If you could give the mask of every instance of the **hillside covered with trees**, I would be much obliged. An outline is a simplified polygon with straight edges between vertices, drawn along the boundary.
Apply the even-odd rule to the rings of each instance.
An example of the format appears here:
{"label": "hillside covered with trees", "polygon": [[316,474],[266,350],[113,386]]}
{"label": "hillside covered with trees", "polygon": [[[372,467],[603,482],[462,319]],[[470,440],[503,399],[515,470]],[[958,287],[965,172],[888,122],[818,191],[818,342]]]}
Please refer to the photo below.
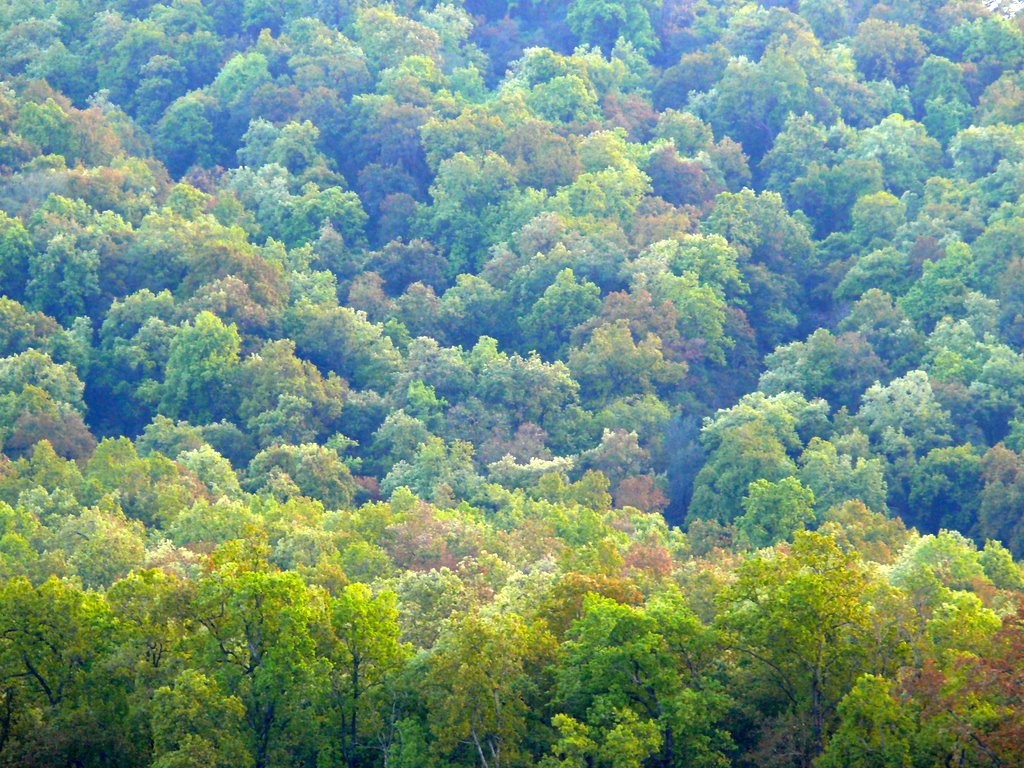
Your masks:
{"label": "hillside covered with trees", "polygon": [[515,0],[0,0],[0,767],[38,768],[914,768],[1024,764],[1024,424],[1024,20],[979,0]]}

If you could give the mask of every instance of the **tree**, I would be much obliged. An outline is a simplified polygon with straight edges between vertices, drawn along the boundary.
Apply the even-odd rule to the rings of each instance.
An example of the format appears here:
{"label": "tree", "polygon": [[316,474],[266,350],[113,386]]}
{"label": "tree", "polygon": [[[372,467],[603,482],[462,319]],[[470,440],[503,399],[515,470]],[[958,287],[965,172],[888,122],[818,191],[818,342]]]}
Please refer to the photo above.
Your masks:
{"label": "tree", "polygon": [[382,481],[381,492],[388,494],[402,487],[407,487],[419,496],[441,506],[454,504],[457,499],[473,499],[481,484],[481,479],[477,473],[472,460],[473,448],[471,444],[464,441],[445,442],[442,438],[430,436],[417,447],[415,457],[410,461],[398,461]]}
{"label": "tree", "polygon": [[982,486],[979,455],[970,444],[954,447],[936,448],[928,452],[915,466],[911,479],[909,502],[910,514],[907,521],[928,532],[936,532],[941,529],[968,531],[974,530]]}
{"label": "tree", "polygon": [[873,18],[866,20],[859,25],[853,39],[853,54],[860,71],[870,79],[878,80],[888,79],[898,84],[912,82],[918,66],[925,57],[926,50],[916,26],[905,26]]}
{"label": "tree", "polygon": [[886,191],[879,191],[859,198],[854,205],[851,214],[851,234],[855,243],[867,248],[883,248],[894,240],[900,227],[906,223],[906,205],[898,198]]}
{"label": "tree", "polygon": [[176,326],[178,311],[173,298],[167,290],[156,294],[146,289],[112,303],[100,328],[98,356],[102,364],[93,369],[91,385],[104,395],[93,400],[108,400],[106,404],[97,402],[95,416],[103,423],[114,423],[128,431],[128,424],[140,428],[152,418],[161,395],[161,387],[171,342],[178,332]]}
{"label": "tree", "polygon": [[310,360],[322,370],[333,371],[352,383],[353,387],[385,389],[399,367],[400,356],[389,337],[384,336],[382,327],[370,322],[365,313],[345,307],[327,309],[303,303],[295,308],[286,321],[286,328],[296,343],[297,352]]}
{"label": "tree", "polygon": [[740,511],[742,497],[747,493],[750,482],[763,478],[773,482],[782,478],[797,475],[794,459],[807,440],[827,429],[827,404],[820,400],[808,402],[802,395],[787,392],[770,398],[759,392],[746,396],[730,409],[719,411],[714,418],[705,421],[700,440],[709,457],[696,478],[687,519],[713,518],[723,522],[731,521]]}
{"label": "tree", "polygon": [[436,31],[416,21],[397,14],[393,9],[381,8],[366,8],[358,10],[354,27],[355,37],[366,56],[368,66],[374,74],[386,68],[393,62],[403,60],[406,56],[421,55],[437,59],[442,40]]}
{"label": "tree", "polygon": [[216,117],[217,104],[214,98],[200,92],[193,92],[174,101],[159,120],[155,130],[155,149],[167,164],[169,171],[176,176],[180,176],[193,165],[210,165],[221,156],[221,144],[217,140],[213,124]]}
{"label": "tree", "polygon": [[622,2],[609,2],[605,0],[574,0],[569,7],[566,20],[573,32],[582,43],[593,45],[608,53],[620,38],[646,52],[653,51],[659,46],[651,22],[651,8],[639,0],[626,0]]}
{"label": "tree", "polygon": [[1008,20],[998,15],[995,14],[960,24],[950,31],[950,37],[963,61],[975,64],[979,71],[979,79],[984,83],[990,83],[1006,71],[1015,71],[1024,59],[1024,37]]}
{"label": "tree", "polygon": [[840,301],[855,301],[872,289],[884,291],[896,295],[904,294],[912,282],[910,260],[908,255],[892,247],[886,247],[869,252],[856,260],[836,287],[833,293],[834,298]]}
{"label": "tree", "polygon": [[128,438],[107,438],[100,442],[90,457],[84,472],[89,498],[98,501],[107,495],[116,495],[120,507],[128,516],[151,526],[173,519],[182,509],[203,495],[202,489],[195,487],[184,478],[181,468],[165,456],[154,454],[143,458],[138,455],[136,448]]}
{"label": "tree", "polygon": [[575,74],[557,75],[533,86],[527,97],[527,104],[539,119],[553,123],[570,123],[583,124],[598,116],[598,99],[593,85],[587,80]]}
{"label": "tree", "polygon": [[802,114],[813,110],[811,89],[806,71],[797,59],[780,47],[773,47],[756,63],[744,58],[735,59],[728,64],[723,75],[716,85],[714,98],[709,102],[707,118],[718,134],[732,136],[742,144],[745,152],[757,162],[764,156],[783,127],[789,114]]}
{"label": "tree", "polygon": [[897,195],[907,191],[920,191],[928,178],[935,174],[942,162],[942,149],[938,141],[929,136],[924,126],[912,120],[908,120],[898,114],[892,114],[873,127],[864,129],[857,134],[849,151],[850,156],[864,160],[877,159],[883,166],[883,179],[888,189]]}
{"label": "tree", "polygon": [[122,650],[131,657],[137,674],[151,686],[165,679],[164,672],[173,669],[188,635],[187,619],[189,602],[194,596],[193,584],[182,577],[159,569],[138,569],[127,577],[120,579],[110,586],[106,593],[106,601],[120,625]]}
{"label": "tree", "polygon": [[535,346],[536,350],[546,357],[555,359],[564,357],[568,347],[569,336],[572,329],[593,317],[600,308],[600,290],[596,285],[586,280],[578,282],[571,269],[563,269],[520,322],[523,331]]}
{"label": "tree", "polygon": [[82,509],[78,515],[66,517],[60,528],[59,537],[68,558],[68,563],[88,589],[100,589],[108,586],[142,565],[145,552],[143,525],[137,521],[129,521],[115,503],[106,498],[98,506]]}
{"label": "tree", "polygon": [[0,440],[6,453],[13,456],[28,452],[38,442],[46,440],[63,455],[82,459],[89,454],[95,446],[95,440],[83,421],[84,405],[83,398],[84,384],[78,377],[74,366],[70,363],[56,364],[47,354],[31,349],[20,354],[0,359]]}
{"label": "tree", "polygon": [[316,240],[325,226],[332,226],[351,247],[366,246],[365,232],[368,218],[356,193],[342,190],[335,185],[322,190],[314,185],[306,185],[302,195],[289,200],[280,226],[273,230],[288,246],[297,247]]}
{"label": "tree", "polygon": [[239,362],[240,339],[235,324],[225,325],[215,314],[205,311],[196,315],[193,322],[186,322],[171,340],[160,405],[161,412],[173,419],[182,416],[201,422],[209,422],[232,414],[234,409],[232,387]]}
{"label": "tree", "polygon": [[516,764],[536,718],[535,680],[553,652],[553,639],[541,623],[530,624],[516,614],[506,613],[492,619],[470,614],[458,617],[440,639],[428,662],[426,684],[430,728],[442,753],[455,754],[484,768],[497,768]]}
{"label": "tree", "polygon": [[870,613],[865,600],[871,581],[857,554],[842,553],[831,538],[814,533],[797,532],[790,550],[772,551],[749,558],[738,569],[736,582],[723,591],[720,627],[730,635],[727,642],[749,661],[754,683],[763,674],[775,689],[764,693],[781,696],[783,710],[794,714],[809,731],[806,752],[796,755],[800,765],[807,765],[823,749],[827,723],[837,705],[853,686],[863,664],[871,664]]}
{"label": "tree", "polygon": [[30,305],[51,315],[64,322],[94,311],[99,297],[99,254],[93,249],[84,248],[74,235],[59,234],[49,242],[44,252],[35,255],[29,262],[29,279],[25,287],[25,296]]}
{"label": "tree", "polygon": [[33,349],[0,359],[0,394],[7,395],[19,392],[28,386],[36,386],[57,402],[66,403],[77,410],[84,411],[84,385],[78,376],[74,365],[70,363],[56,364],[50,355]]}
{"label": "tree", "polygon": [[738,193],[723,193],[716,198],[715,207],[702,224],[702,229],[725,238],[738,251],[740,271],[749,289],[747,313],[752,326],[756,330],[759,345],[765,350],[772,348],[789,335],[798,321],[796,296],[797,286],[813,280],[815,261],[815,248],[806,225],[788,212],[780,195],[774,192],[755,193],[748,188]]}
{"label": "tree", "polygon": [[265,446],[283,442],[296,444],[313,441],[317,436],[338,431],[346,388],[343,381],[332,372],[325,378],[313,364],[295,356],[296,344],[290,340],[266,342],[259,352],[242,362],[238,370],[238,386],[240,397],[238,414],[242,422],[258,432],[261,444]]}
{"label": "tree", "polygon": [[[676,311],[675,325],[679,335],[691,348],[686,351],[685,357],[696,357],[693,347],[699,347],[703,354],[715,362],[723,362],[725,353],[736,341],[728,336],[729,302],[740,303],[747,294],[748,287],[740,271],[738,253],[720,235],[682,235],[650,245],[626,268],[631,275],[631,290],[641,299],[646,291],[656,303],[669,302]],[[663,333],[658,334],[667,341]]]}
{"label": "tree", "polygon": [[[1011,765],[1017,758],[1017,746],[1024,730],[1024,720],[1019,705],[1020,681],[1011,671],[1022,662],[1022,629],[1020,612],[1005,616],[983,655],[966,655],[956,667],[947,671],[930,664],[903,687],[911,695],[920,712],[922,742],[941,759],[962,755],[964,760],[995,765]],[[986,714],[991,712],[999,712],[994,718]]]}
{"label": "tree", "polygon": [[819,516],[830,509],[850,500],[858,500],[874,511],[883,512],[887,511],[886,497],[887,487],[884,475],[885,466],[883,460],[862,456],[854,457],[846,453],[840,453],[835,443],[814,436],[799,458],[800,469],[799,480],[814,492],[816,510]]}
{"label": "tree", "polygon": [[813,492],[794,477],[787,477],[775,482],[760,479],[751,483],[742,502],[744,513],[733,521],[742,540],[754,548],[768,547],[788,538],[815,520],[814,504],[815,500]]}
{"label": "tree", "polygon": [[434,235],[432,240],[449,252],[447,276],[451,278],[463,272],[476,272],[480,265],[478,254],[494,242],[504,223],[503,204],[515,189],[515,171],[503,157],[491,151],[480,157],[471,157],[461,152],[442,162],[429,192],[433,202],[430,213]]}
{"label": "tree", "polygon": [[744,424],[724,429],[707,461],[697,474],[687,516],[687,520],[710,519],[727,522],[740,514],[742,499],[751,483],[760,480],[774,481],[795,474],[796,465],[787,454],[784,446],[773,433],[770,427],[762,422],[752,421]]}
{"label": "tree", "polygon": [[4,723],[0,728],[0,753],[5,761],[23,764],[36,761],[49,764],[77,761],[90,768],[101,765],[103,758],[130,762],[141,758],[132,747],[132,735],[115,714],[124,707],[128,681],[110,662],[110,654],[119,641],[118,631],[100,594],[81,590],[52,576],[37,587],[22,578],[12,578],[3,585],[0,597],[0,673],[4,688]]}
{"label": "tree", "polygon": [[852,306],[848,315],[840,323],[838,328],[842,331],[855,330],[867,339],[881,359],[885,361],[893,371],[904,371],[913,367],[923,351],[924,335],[914,327],[903,309],[895,302],[890,294],[876,288],[869,288]]}
{"label": "tree", "polygon": [[332,632],[329,655],[332,662],[331,692],[339,721],[336,730],[343,759],[350,768],[361,764],[360,757],[369,750],[368,734],[379,733],[384,724],[381,720],[381,707],[388,704],[386,686],[401,672],[410,655],[410,647],[400,641],[396,595],[390,591],[374,595],[365,584],[349,584],[328,602]]}
{"label": "tree", "polygon": [[996,444],[983,455],[979,466],[983,483],[978,510],[978,535],[1000,541],[1007,545],[1012,552],[1019,553],[1024,547],[1024,531],[1020,524],[1021,518],[1019,510],[1024,509],[1024,473],[1022,469],[1020,455],[1003,444]]}
{"label": "tree", "polygon": [[851,212],[859,198],[883,190],[883,169],[879,161],[850,158],[830,165],[813,162],[807,167],[806,174],[798,178],[790,184],[788,198],[793,206],[804,212],[814,223],[815,232],[820,238],[843,230],[850,226]]}
{"label": "tree", "polygon": [[5,213],[0,212],[0,283],[6,296],[15,299],[23,299],[26,286],[30,278],[29,265],[34,261],[35,251],[28,233],[20,220],[9,216]]}
{"label": "tree", "polygon": [[839,726],[829,738],[825,750],[815,764],[820,768],[865,768],[870,765],[879,768],[911,768],[914,747],[914,724],[905,706],[893,696],[892,683],[884,678],[868,674],[860,678],[838,706]]}
{"label": "tree", "polygon": [[198,583],[193,615],[205,629],[200,644],[200,657],[215,670],[215,681],[226,696],[237,697],[243,706],[244,741],[254,768],[266,768],[281,761],[288,752],[311,739],[311,707],[322,701],[320,687],[326,669],[316,656],[314,628],[324,620],[324,605],[321,594],[305,585],[297,573],[272,572],[252,544],[243,542],[223,548],[215,562],[217,568]]}
{"label": "tree", "polygon": [[922,455],[933,448],[940,447],[949,442],[951,427],[949,415],[936,399],[928,375],[922,371],[912,371],[905,376],[895,379],[885,386],[877,382],[864,392],[857,418],[868,434],[883,445],[895,435],[901,435],[907,438],[916,454]]}
{"label": "tree", "polygon": [[595,403],[606,404],[615,398],[626,395],[651,393],[678,384],[686,375],[687,365],[665,360],[660,339],[651,332],[636,342],[625,319],[597,327],[588,342],[581,347],[571,350],[568,362],[569,369],[580,384],[584,396]]}
{"label": "tree", "polygon": [[4,297],[0,297],[0,355],[6,356],[25,352],[31,347],[54,352],[68,336],[67,332],[61,334],[61,329],[52,318],[40,312],[31,311],[23,305]]}
{"label": "tree", "polygon": [[35,144],[46,154],[62,155],[66,160],[75,160],[77,154],[76,139],[70,119],[64,109],[52,98],[47,98],[43,104],[30,101],[23,104],[14,127],[17,133]]}
{"label": "tree", "polygon": [[759,388],[767,394],[779,394],[785,391],[797,391],[809,398],[823,398],[836,408],[854,406],[866,388],[885,376],[886,367],[862,335],[849,332],[834,336],[828,329],[818,329],[804,342],[795,342],[779,347],[765,358],[766,369],[759,381]]}
{"label": "tree", "polygon": [[421,282],[441,290],[445,285],[445,260],[432,243],[421,239],[415,239],[407,243],[397,240],[387,243],[381,251],[372,253],[368,256],[367,268],[376,272],[385,280],[390,294],[398,295],[415,282]]}
{"label": "tree", "polygon": [[355,495],[356,487],[351,472],[334,449],[313,443],[298,445],[274,445],[262,451],[254,457],[248,468],[248,488],[255,492],[266,492],[283,499],[301,495],[320,500],[330,509],[343,509],[349,507]]}
{"label": "tree", "polygon": [[171,685],[158,687],[153,696],[152,717],[154,768],[187,768],[240,766],[247,768],[253,764],[252,756],[246,750],[243,735],[244,706],[238,697],[224,695],[215,680],[196,670],[184,669]]}
{"label": "tree", "polygon": [[593,593],[584,598],[583,613],[568,630],[562,657],[556,669],[556,692],[558,704],[566,712],[557,716],[563,739],[555,747],[564,754],[561,766],[580,764],[565,761],[572,746],[565,739],[569,727],[587,738],[576,746],[585,765],[643,765],[650,757],[667,766],[721,766],[732,742],[720,723],[730,701],[711,675],[717,640],[714,631],[704,626],[674,591],[652,597],[644,607],[629,606]]}

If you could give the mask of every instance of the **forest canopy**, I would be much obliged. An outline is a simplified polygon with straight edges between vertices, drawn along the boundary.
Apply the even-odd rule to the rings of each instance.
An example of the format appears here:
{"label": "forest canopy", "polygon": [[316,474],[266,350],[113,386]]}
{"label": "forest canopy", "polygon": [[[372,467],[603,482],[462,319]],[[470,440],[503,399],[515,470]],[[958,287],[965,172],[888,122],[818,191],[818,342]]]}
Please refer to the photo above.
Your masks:
{"label": "forest canopy", "polygon": [[1024,721],[1024,127],[1024,18],[1013,2],[812,0],[401,0],[0,0],[0,766],[24,768],[912,768],[1023,765]]}

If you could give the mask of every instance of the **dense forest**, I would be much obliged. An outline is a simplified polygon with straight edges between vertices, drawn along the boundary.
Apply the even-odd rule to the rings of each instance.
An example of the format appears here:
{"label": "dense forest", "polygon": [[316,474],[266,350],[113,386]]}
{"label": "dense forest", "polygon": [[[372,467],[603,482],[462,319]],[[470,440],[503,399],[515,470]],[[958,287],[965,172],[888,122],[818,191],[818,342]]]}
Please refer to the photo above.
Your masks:
{"label": "dense forest", "polygon": [[1024,765],[1024,478],[1024,17],[971,0],[395,0],[0,0],[0,766],[15,768],[896,768]]}

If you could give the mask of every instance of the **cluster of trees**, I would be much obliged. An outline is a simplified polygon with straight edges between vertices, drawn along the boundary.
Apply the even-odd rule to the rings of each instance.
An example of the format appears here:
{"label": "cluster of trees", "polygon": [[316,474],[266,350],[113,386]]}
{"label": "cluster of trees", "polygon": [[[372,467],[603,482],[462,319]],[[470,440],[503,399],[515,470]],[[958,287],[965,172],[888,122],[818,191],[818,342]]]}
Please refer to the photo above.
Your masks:
{"label": "cluster of trees", "polygon": [[47,0],[0,3],[0,687],[0,766],[539,766],[543,767],[1015,765],[1024,733],[1020,680],[1009,673],[1024,655],[1021,603],[1024,507],[1024,27],[972,0],[784,0],[348,3],[314,0]]}
{"label": "cluster of trees", "polygon": [[[817,532],[797,531],[787,543],[746,553],[721,548],[721,530],[693,525],[689,536],[635,507],[612,508],[605,481],[559,486],[556,474],[544,482],[551,499],[493,488],[494,509],[434,507],[402,487],[388,501],[332,510],[313,498],[245,494],[211,451],[185,450],[177,465],[156,452],[143,459],[124,438],[101,442],[83,470],[42,441],[30,457],[10,463],[0,483],[0,686],[0,764],[23,766],[250,766],[541,766],[545,768],[675,766],[884,766],[1017,764],[1024,717],[1019,667],[1024,657],[1023,569],[993,540],[980,549],[958,532],[922,535],[854,500],[829,509]],[[753,484],[745,516],[783,505],[813,515],[813,500],[785,482]]]}

